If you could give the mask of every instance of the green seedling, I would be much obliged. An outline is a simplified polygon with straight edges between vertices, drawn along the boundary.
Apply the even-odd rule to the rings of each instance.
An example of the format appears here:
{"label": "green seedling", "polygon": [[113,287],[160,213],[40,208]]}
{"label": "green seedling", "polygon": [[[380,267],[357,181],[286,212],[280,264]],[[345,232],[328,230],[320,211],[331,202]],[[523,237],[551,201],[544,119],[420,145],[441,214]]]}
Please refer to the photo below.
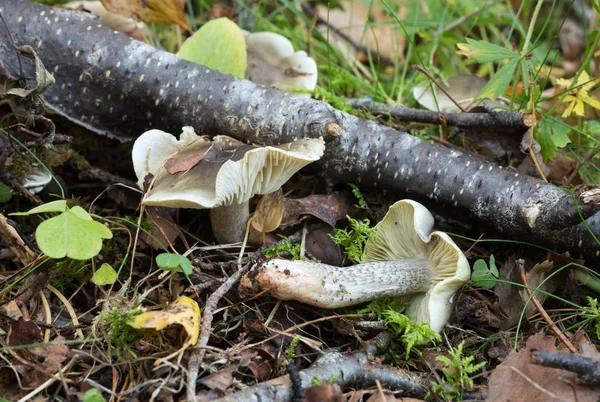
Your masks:
{"label": "green seedling", "polygon": [[41,205],[26,212],[10,214],[17,216],[26,216],[34,214],[59,212],[60,214],[43,222],[37,227],[35,235],[38,246],[43,253],[52,258],[62,258],[67,257],[78,260],[86,260],[98,255],[102,247],[102,239],[112,239],[112,232],[106,226],[93,220],[91,216],[82,208],[78,206],[68,208],[66,200],[59,200]]}
{"label": "green seedling", "polygon": [[367,219],[360,221],[347,216],[347,218],[351,225],[351,230],[341,229],[335,229],[333,236],[330,236],[334,243],[343,246],[345,250],[344,253],[352,262],[360,262],[363,256],[364,248],[367,243],[375,233],[375,228],[370,226],[370,221]]}
{"label": "green seedling", "polygon": [[267,247],[264,251],[264,255],[268,258],[272,258],[278,256],[285,253],[289,253],[293,260],[301,260],[300,252],[301,254],[301,248],[299,244],[295,244],[290,241],[287,237],[280,235],[279,236],[282,240],[274,245]]}
{"label": "green seedling", "polygon": [[352,188],[352,192],[355,197],[360,208],[367,209],[369,208],[367,203],[364,198],[360,190],[357,185],[350,183],[347,184]]}
{"label": "green seedling", "polygon": [[432,388],[435,394],[445,400],[462,400],[461,396],[463,390],[469,390],[473,389],[474,383],[470,375],[481,369],[485,365],[485,361],[473,365],[474,356],[463,356],[464,340],[454,350],[449,352],[450,358],[443,356],[439,356],[435,359],[443,364],[442,372],[445,382],[435,383]]}
{"label": "green seedling", "polygon": [[191,274],[194,268],[188,258],[182,255],[170,253],[162,253],[157,255],[155,259],[156,263],[160,269],[167,271],[182,272],[187,276]]}
{"label": "green seedling", "polygon": [[473,287],[474,286],[485,289],[492,289],[495,285],[499,276],[498,270],[495,264],[495,259],[492,253],[489,260],[489,268],[486,262],[482,258],[476,261],[473,266],[473,270],[471,278]]}
{"label": "green seedling", "polygon": [[[335,374],[325,381],[325,384],[330,385],[332,385],[337,379],[341,377],[341,375],[339,374]],[[315,376],[311,381],[314,386],[320,386],[324,384],[322,379],[319,376]]]}
{"label": "green seedling", "polygon": [[99,286],[110,285],[114,284],[118,276],[117,272],[107,263],[103,263],[98,270],[95,271],[92,277],[91,281],[95,284]]}
{"label": "green seedling", "polygon": [[109,345],[115,352],[118,359],[121,360],[123,350],[125,351],[134,358],[138,358],[135,352],[130,346],[141,337],[142,332],[130,326],[128,323],[132,318],[142,313],[144,311],[140,308],[136,308],[125,312],[114,310],[110,310],[99,314],[100,319],[109,329],[105,338]]}
{"label": "green seedling", "polygon": [[184,59],[233,76],[239,78],[244,78],[247,64],[247,57],[245,40],[239,27],[233,22],[226,18],[219,18],[210,21],[203,25],[201,29],[184,42],[179,51],[178,56]]}
{"label": "green seedling", "polygon": [[594,322],[595,327],[595,331],[597,339],[600,340],[600,309],[598,306],[598,300],[594,298],[588,296],[587,298],[589,305],[581,308],[579,314],[583,319],[581,325],[585,324],[589,322]]}

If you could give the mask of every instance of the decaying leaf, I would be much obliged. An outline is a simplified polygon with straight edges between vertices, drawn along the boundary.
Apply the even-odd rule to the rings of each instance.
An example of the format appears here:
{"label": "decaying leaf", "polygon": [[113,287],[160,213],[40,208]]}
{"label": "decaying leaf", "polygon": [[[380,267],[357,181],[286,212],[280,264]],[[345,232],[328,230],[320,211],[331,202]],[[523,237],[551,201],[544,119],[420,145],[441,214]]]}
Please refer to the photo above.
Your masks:
{"label": "decaying leaf", "polygon": [[165,168],[170,174],[174,174],[180,172],[188,171],[199,163],[210,150],[214,144],[202,141],[198,141],[183,148],[170,157],[165,163]]}
{"label": "decaying leaf", "polygon": [[76,10],[86,10],[100,17],[102,24],[112,29],[136,38],[142,40],[144,36],[149,34],[146,29],[143,23],[137,22],[133,19],[107,10],[100,0],[96,0],[94,1],[72,1],[63,5],[66,8]]}
{"label": "decaying leaf", "polygon": [[130,18],[148,23],[160,23],[175,24],[180,26],[190,32],[192,31],[188,23],[183,9],[184,3],[178,0],[101,0],[105,8],[109,11]]}
{"label": "decaying leaf", "polygon": [[185,296],[181,296],[174,302],[164,310],[154,311],[148,311],[136,316],[128,322],[133,328],[140,329],[152,329],[159,331],[170,325],[177,324],[182,326],[188,335],[185,345],[195,345],[199,337],[200,319],[200,309],[197,303],[192,299]]}
{"label": "decaying leaf", "polygon": [[278,228],[282,220],[284,207],[283,191],[280,189],[272,193],[263,196],[259,201],[252,219],[252,227],[259,232],[266,233],[273,231]]}
{"label": "decaying leaf", "polygon": [[283,227],[294,225],[302,221],[302,215],[311,215],[323,221],[332,227],[335,227],[337,221],[344,218],[348,215],[353,216],[357,209],[353,204],[353,199],[350,192],[337,192],[327,195],[313,195],[299,199],[285,199],[284,212],[281,225]]}
{"label": "decaying leaf", "polygon": [[[600,394],[598,387],[580,384],[576,380],[577,374],[565,370],[544,367],[530,363],[530,349],[553,351],[559,351],[555,346],[555,339],[541,332],[530,337],[527,342],[526,347],[518,352],[512,351],[504,362],[493,371],[489,382],[489,394],[487,400],[496,402],[511,401],[565,401],[596,402]],[[582,355],[593,358],[598,359],[599,352],[583,351]]]}

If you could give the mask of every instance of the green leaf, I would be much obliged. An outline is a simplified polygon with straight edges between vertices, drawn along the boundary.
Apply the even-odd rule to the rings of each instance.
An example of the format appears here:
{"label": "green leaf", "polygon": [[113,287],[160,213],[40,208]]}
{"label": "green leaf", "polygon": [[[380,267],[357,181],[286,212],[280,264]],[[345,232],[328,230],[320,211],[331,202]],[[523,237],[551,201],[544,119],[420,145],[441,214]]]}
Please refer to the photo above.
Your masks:
{"label": "green leaf", "polygon": [[195,63],[200,64],[225,74],[230,74],[238,78],[244,78],[247,62],[247,56],[245,40],[241,31],[235,23],[226,18],[218,18],[208,22],[199,30],[183,43],[179,51],[179,57]]}
{"label": "green leaf", "polygon": [[175,270],[179,268],[180,262],[180,257],[178,254],[168,253],[162,253],[157,255],[155,259],[157,265],[160,269],[169,271],[171,270]]}
{"label": "green leaf", "polygon": [[8,215],[21,216],[27,216],[33,214],[45,213],[56,212],[64,212],[68,209],[66,200],[58,200],[47,203],[43,204],[30,210],[26,212],[12,213]]}
{"label": "green leaf", "polygon": [[518,57],[510,60],[507,64],[501,67],[494,75],[478,95],[477,98],[488,98],[495,99],[504,94],[513,78],[514,72],[519,62]]}
{"label": "green leaf", "polygon": [[474,264],[471,278],[474,286],[486,289],[491,289],[495,286],[498,275],[498,270],[495,264],[495,260],[492,254],[490,257],[490,269],[484,259],[477,260]]}
{"label": "green leaf", "polygon": [[571,142],[568,134],[571,130],[569,126],[561,122],[561,121],[549,118],[543,118],[539,123],[537,132],[535,136],[536,141],[540,144],[541,148],[540,152],[544,160],[547,161],[555,156],[556,150],[559,148],[564,147]]}
{"label": "green leaf", "polygon": [[193,270],[193,267],[188,258],[182,255],[170,253],[162,253],[157,255],[155,259],[156,263],[160,269],[168,271],[183,272],[186,276],[191,274]]}
{"label": "green leaf", "polygon": [[10,188],[7,186],[1,183],[0,184],[0,202],[5,203],[3,202],[8,202],[12,198],[12,194]]}
{"label": "green leaf", "polygon": [[103,263],[98,270],[95,271],[92,277],[91,281],[95,284],[99,286],[108,285],[112,285],[116,280],[118,275],[116,271],[107,263]]}
{"label": "green leaf", "polygon": [[[104,225],[91,219],[88,214],[81,207],[74,207],[74,208],[41,223],[36,230],[36,240],[41,251],[51,258],[60,258],[67,257],[78,260],[84,260],[89,259],[97,255],[100,251],[102,247],[102,239],[108,239],[112,238],[112,232]],[[89,216],[89,220],[84,216]]]}
{"label": "green leaf", "polygon": [[93,388],[86,391],[82,398],[82,402],[106,402],[105,398],[102,395],[100,391],[94,388]]}
{"label": "green leaf", "polygon": [[512,50],[484,41],[480,41],[466,38],[467,44],[460,44],[459,49],[468,51],[468,56],[476,59],[480,63],[499,61],[508,58],[518,58],[518,54]]}

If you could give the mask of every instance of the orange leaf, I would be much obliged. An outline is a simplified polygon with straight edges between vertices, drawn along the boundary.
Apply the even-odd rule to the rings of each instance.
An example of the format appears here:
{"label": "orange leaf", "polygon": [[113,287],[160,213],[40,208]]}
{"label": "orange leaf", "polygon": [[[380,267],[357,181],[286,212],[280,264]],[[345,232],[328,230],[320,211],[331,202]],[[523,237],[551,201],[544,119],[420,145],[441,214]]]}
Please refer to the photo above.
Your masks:
{"label": "orange leaf", "polygon": [[178,0],[100,0],[108,11],[119,14],[126,17],[131,18],[148,23],[159,23],[176,24],[191,32],[191,28],[188,23],[183,9],[184,3]]}

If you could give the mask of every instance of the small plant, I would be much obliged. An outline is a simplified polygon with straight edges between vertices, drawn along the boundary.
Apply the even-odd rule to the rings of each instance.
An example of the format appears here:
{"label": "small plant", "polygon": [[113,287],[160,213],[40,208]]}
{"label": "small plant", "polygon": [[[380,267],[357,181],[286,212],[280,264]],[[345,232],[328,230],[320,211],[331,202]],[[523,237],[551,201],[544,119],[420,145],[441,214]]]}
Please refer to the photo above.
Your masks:
{"label": "small plant", "polygon": [[370,226],[370,221],[367,219],[360,221],[347,216],[347,218],[351,225],[351,230],[341,229],[336,229],[333,236],[330,236],[334,243],[343,246],[345,250],[344,253],[352,262],[360,262],[363,256],[364,248],[367,243],[375,233],[376,229]]}
{"label": "small plant", "polygon": [[287,237],[279,235],[282,240],[279,242],[269,247],[264,250],[264,255],[268,258],[272,258],[278,256],[285,253],[289,253],[293,260],[300,260],[301,258],[300,254],[301,250],[300,245],[292,243]]}
{"label": "small plant", "polygon": [[[401,313],[406,307],[401,298],[389,299],[384,298],[371,302],[367,308],[359,311],[361,313],[373,312],[378,314],[379,319],[384,319],[389,333],[399,342],[403,345],[405,352],[404,356],[399,358],[407,360],[411,351],[416,347],[421,347],[433,343],[441,341],[440,335],[431,329],[427,323],[415,322],[411,321],[410,318]],[[419,350],[415,349],[416,354],[420,354]]]}
{"label": "small plant", "polygon": [[[325,381],[325,384],[330,385],[332,385],[337,379],[341,377],[341,375],[339,374],[335,374]],[[320,386],[324,384],[322,379],[318,376],[315,376],[312,380],[312,384],[315,386]]]}
{"label": "small plant", "polygon": [[474,286],[485,289],[493,289],[499,276],[499,271],[495,264],[495,260],[493,254],[489,257],[489,268],[484,259],[480,259],[475,262],[473,266],[473,270],[471,278],[473,287]]}
{"label": "small plant", "polygon": [[289,362],[293,360],[295,356],[295,351],[298,344],[300,338],[296,334],[293,338],[289,345],[286,349],[284,354],[285,356],[285,363]]}
{"label": "small plant", "polygon": [[122,356],[121,352],[124,350],[129,353],[132,357],[137,358],[136,354],[133,350],[130,345],[141,337],[140,331],[131,327],[128,323],[132,318],[142,313],[144,311],[140,308],[136,308],[125,312],[114,310],[100,313],[99,318],[109,329],[106,335],[105,339],[114,350],[118,359],[121,360]]}
{"label": "small plant", "polygon": [[582,325],[589,322],[595,322],[595,328],[596,336],[600,341],[600,308],[598,305],[598,300],[594,298],[588,296],[587,298],[589,305],[582,307],[581,311],[579,314],[583,319]]}
{"label": "small plant", "polygon": [[444,365],[442,371],[445,382],[434,383],[432,389],[436,395],[445,400],[461,400],[462,390],[471,390],[474,385],[473,381],[470,375],[481,369],[485,365],[485,361],[477,364],[473,364],[474,356],[463,356],[464,340],[454,350],[449,352],[450,358],[443,356],[439,356],[435,359]]}
{"label": "small plant", "polygon": [[357,185],[350,183],[347,184],[352,188],[352,192],[354,196],[357,200],[359,207],[364,209],[368,209],[368,205],[363,196],[360,190]]}

